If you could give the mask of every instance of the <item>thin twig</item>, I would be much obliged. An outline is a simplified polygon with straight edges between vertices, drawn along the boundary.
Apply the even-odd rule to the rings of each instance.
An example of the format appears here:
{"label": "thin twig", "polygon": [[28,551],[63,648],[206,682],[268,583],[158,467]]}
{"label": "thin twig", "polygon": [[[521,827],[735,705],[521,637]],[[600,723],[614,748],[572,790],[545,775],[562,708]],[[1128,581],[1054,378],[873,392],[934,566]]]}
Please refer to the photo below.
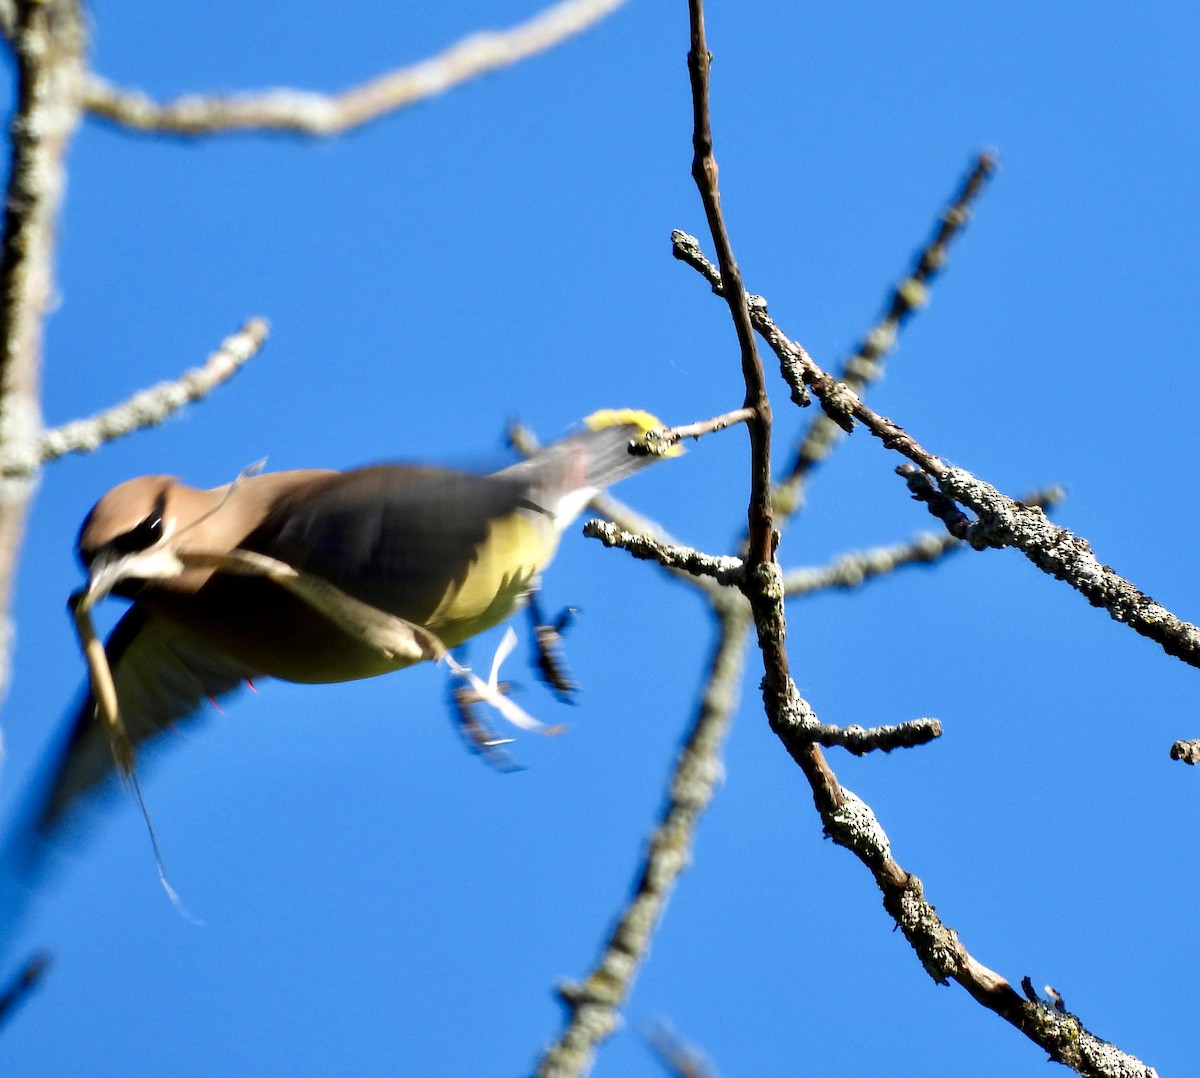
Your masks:
{"label": "thin twig", "polygon": [[[781,695],[790,679],[788,657],[784,644],[786,633],[780,570],[774,559],[776,542],[771,497],[771,443],[772,417],[763,367],[755,341],[753,307],[743,285],[722,212],[711,128],[710,99],[711,56],[707,48],[702,0],[689,0],[690,43],[688,67],[693,107],[693,177],[701,197],[718,260],[721,292],[730,309],[737,337],[746,392],[745,407],[754,411],[755,417],[748,424],[751,446],[750,494],[747,515],[747,559],[741,587],[751,606],[764,668],[764,696],[768,701]],[[803,766],[820,805],[827,810],[838,805],[838,784],[817,746],[811,743]]]}
{"label": "thin twig", "polygon": [[723,430],[735,424],[748,422],[755,418],[756,413],[753,409],[743,407],[706,420],[670,428],[650,431],[631,443],[630,450],[636,455],[648,455],[661,456],[666,454],[681,441],[688,438],[697,439],[707,434]]}
{"label": "thin twig", "polygon": [[[784,590],[789,597],[799,597],[830,589],[850,589],[906,566],[932,564],[964,546],[963,540],[951,528],[951,534],[935,532],[922,532],[906,543],[876,547],[843,555],[822,567],[784,570]],[[1050,487],[1035,492],[1022,499],[1022,504],[1050,507],[1065,499],[1065,491],[1060,487]]]}
{"label": "thin twig", "polygon": [[201,136],[251,131],[266,131],[319,137],[342,133],[549,49],[589,28],[619,7],[625,0],[561,0],[528,20],[505,30],[470,34],[437,55],[408,67],[398,69],[332,96],[286,88],[231,96],[189,95],[167,102],[157,102],[139,91],[120,89],[93,73],[84,83],[84,103],[90,114],[135,131]]}
{"label": "thin twig", "polygon": [[[717,165],[713,154],[709,97],[711,57],[707,49],[702,0],[689,0],[690,46],[688,61],[693,107],[693,178],[699,190],[718,260],[721,291],[733,316],[746,392],[745,407],[755,410],[755,419],[750,422],[751,464],[746,569],[740,585],[751,607],[764,669],[763,694],[768,715],[774,728],[776,704],[790,686],[789,661],[784,643],[786,632],[781,571],[774,560],[776,537],[771,499],[771,412],[762,363],[755,343],[753,307],[747,295],[734,257],[720,202]],[[841,805],[840,788],[819,747],[811,740],[802,752],[793,755],[811,785],[817,805],[824,816]]]}
{"label": "thin twig", "polygon": [[751,479],[748,511],[749,559],[751,565],[770,562],[774,553],[773,515],[771,501],[771,411],[763,367],[757,348],[745,291],[724,220],[718,184],[718,168],[714,152],[709,101],[711,58],[706,41],[702,0],[689,0],[690,45],[688,64],[693,106],[693,155],[692,174],[702,202],[719,263],[724,296],[731,312],[739,347],[745,391],[744,407],[754,414],[748,422],[751,446]]}
{"label": "thin twig", "polygon": [[42,465],[70,453],[91,452],[103,444],[143,428],[160,423],[187,404],[201,399],[236,373],[261,347],[267,336],[268,324],[263,318],[249,320],[234,334],[224,340],[203,366],[188,371],[176,380],[163,382],[135,394],[124,402],[86,419],[73,421],[42,433],[37,439],[27,445],[7,446],[0,449],[0,476],[12,477],[33,475]]}
{"label": "thin twig", "polygon": [[919,718],[895,725],[884,725],[868,728],[857,725],[841,727],[830,724],[819,724],[809,729],[810,737],[824,747],[841,747],[857,757],[875,751],[889,753],[898,748],[911,748],[926,744],[940,737],[942,733],[941,722],[932,718]]}
{"label": "thin twig", "polygon": [[953,536],[934,532],[923,532],[906,543],[876,547],[843,555],[823,567],[785,570],[783,577],[784,592],[790,597],[806,596],[826,590],[856,588],[877,577],[889,574],[904,566],[935,563],[962,546],[961,541]]}

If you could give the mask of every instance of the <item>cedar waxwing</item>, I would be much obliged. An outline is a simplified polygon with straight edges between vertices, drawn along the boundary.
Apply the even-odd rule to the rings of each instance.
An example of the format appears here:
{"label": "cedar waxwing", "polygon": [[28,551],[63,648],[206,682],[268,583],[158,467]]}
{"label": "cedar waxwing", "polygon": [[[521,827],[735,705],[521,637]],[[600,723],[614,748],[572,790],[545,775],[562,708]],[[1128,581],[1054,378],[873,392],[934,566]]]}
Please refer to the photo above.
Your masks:
{"label": "cedar waxwing", "polygon": [[[104,646],[130,754],[178,721],[252,680],[268,676],[303,683],[338,682],[380,675],[443,653],[509,616],[519,606],[555,552],[560,535],[594,494],[655,458],[629,452],[630,441],[661,425],[645,412],[609,411],[590,416],[587,429],[538,451],[530,458],[487,476],[424,466],[382,465],[346,471],[306,470],[254,475],[212,490],[196,490],[169,476],[144,476],[121,484],[101,498],[82,524],[76,550],[89,575],[89,592],[112,593],[133,601]],[[35,834],[45,837],[116,770],[116,749],[92,691],[87,693],[33,817]],[[197,566],[196,557],[231,554],[246,558],[264,555],[371,613],[408,623],[420,637],[415,651],[382,651],[329,614],[329,609],[265,576]],[[159,573],[160,554],[174,568]]]}

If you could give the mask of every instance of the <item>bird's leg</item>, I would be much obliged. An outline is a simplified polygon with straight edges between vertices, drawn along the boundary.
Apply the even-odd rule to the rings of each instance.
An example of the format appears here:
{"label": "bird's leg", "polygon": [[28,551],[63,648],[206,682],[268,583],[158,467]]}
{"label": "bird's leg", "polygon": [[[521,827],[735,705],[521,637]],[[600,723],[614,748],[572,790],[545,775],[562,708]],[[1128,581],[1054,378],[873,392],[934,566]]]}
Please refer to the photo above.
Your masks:
{"label": "bird's leg", "polygon": [[450,704],[455,725],[468,748],[496,770],[507,773],[523,769],[503,747],[514,739],[498,737],[482,717],[478,705],[481,699],[472,687],[460,679],[454,679],[450,684]]}
{"label": "bird's leg", "polygon": [[461,664],[448,651],[443,658],[453,674],[465,680],[481,701],[488,703],[508,721],[519,728],[549,735],[558,735],[565,729],[560,725],[548,726],[530,715],[504,694],[498,681],[499,667],[516,645],[516,632],[509,625],[494,654],[488,680],[484,681],[467,667]]}
{"label": "bird's leg", "polygon": [[529,611],[535,639],[535,667],[541,679],[555,694],[559,700],[574,703],[574,695],[581,688],[567,669],[563,644],[563,633],[576,614],[576,608],[567,607],[550,623],[544,618],[537,597],[539,589],[533,588],[529,593],[527,607]]}

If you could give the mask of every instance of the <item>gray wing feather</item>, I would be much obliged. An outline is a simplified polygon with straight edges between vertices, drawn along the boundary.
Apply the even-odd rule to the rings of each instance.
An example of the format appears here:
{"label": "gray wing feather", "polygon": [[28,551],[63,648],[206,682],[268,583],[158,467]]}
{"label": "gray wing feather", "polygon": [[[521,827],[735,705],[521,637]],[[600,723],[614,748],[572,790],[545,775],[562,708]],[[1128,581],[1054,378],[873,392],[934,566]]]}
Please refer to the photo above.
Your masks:
{"label": "gray wing feather", "polygon": [[244,545],[327,580],[351,595],[413,622],[423,623],[444,597],[448,579],[461,584],[488,534],[490,522],[523,507],[537,509],[528,502],[528,483],[524,479],[474,474],[434,468],[385,465],[338,474],[296,495],[282,498]]}
{"label": "gray wing feather", "polygon": [[[253,672],[238,666],[175,623],[135,606],[124,615],[105,645],[117,692],[121,717],[133,743],[140,748],[154,740],[176,722],[192,716],[208,702],[235,691]],[[38,811],[36,829],[43,834],[53,831],[79,805],[113,776],[115,767],[106,729],[97,714],[93,697],[88,693],[73,720],[66,740],[53,766]]]}

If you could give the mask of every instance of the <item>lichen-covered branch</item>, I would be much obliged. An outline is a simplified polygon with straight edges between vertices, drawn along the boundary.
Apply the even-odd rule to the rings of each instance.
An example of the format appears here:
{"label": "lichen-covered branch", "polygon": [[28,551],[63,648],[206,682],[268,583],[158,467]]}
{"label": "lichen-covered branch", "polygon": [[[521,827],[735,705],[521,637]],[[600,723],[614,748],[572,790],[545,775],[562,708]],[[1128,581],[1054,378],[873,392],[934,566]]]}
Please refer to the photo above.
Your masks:
{"label": "lichen-covered branch", "polygon": [[810,736],[823,747],[841,747],[857,757],[875,751],[889,753],[898,748],[912,748],[927,744],[941,736],[943,728],[938,720],[931,718],[921,718],[894,725],[884,725],[867,728],[857,725],[841,727],[830,724],[817,724],[810,731]]}
{"label": "lichen-covered branch", "polygon": [[[784,589],[787,596],[798,597],[832,589],[850,589],[859,587],[871,580],[908,566],[932,564],[964,546],[963,539],[953,527],[949,533],[922,532],[906,543],[887,545],[849,553],[821,567],[784,570]],[[1062,487],[1049,487],[1022,498],[1021,504],[1048,507],[1060,502],[1066,497]],[[955,504],[944,499],[950,506]]]}
{"label": "lichen-covered branch", "polygon": [[138,91],[118,88],[97,75],[89,74],[84,85],[84,103],[91,114],[131,130],[192,136],[219,135],[235,132],[267,131],[310,136],[327,136],[339,134],[439,94],[468,81],[550,49],[595,24],[623,4],[625,0],[560,0],[526,21],[502,31],[472,33],[435,56],[414,65],[390,72],[333,96],[287,88],[228,96],[194,94],[161,103]]}
{"label": "lichen-covered branch", "polygon": [[[951,532],[976,548],[1014,546],[1043,571],[1071,585],[1094,605],[1104,607],[1114,619],[1159,644],[1167,653],[1200,669],[1200,628],[1177,617],[1096,558],[1087,541],[1050,522],[1041,508],[1019,503],[963,469],[948,466],[893,421],[873,411],[851,389],[822,370],[802,346],[786,337],[770,317],[762,297],[751,297],[750,312],[754,325],[778,356],[784,377],[793,388],[793,398],[806,387],[811,388],[827,414],[848,432],[857,420],[887,447],[901,454],[918,467],[902,471],[917,497],[922,488],[919,476],[922,471],[936,483],[939,496],[976,513],[977,521],[953,517],[953,506],[933,500],[932,510],[946,522]],[[712,282],[715,266],[692,258],[687,236],[676,245],[681,257]]]}
{"label": "lichen-covered branch", "polygon": [[[1089,1034],[1073,1017],[1021,998],[1004,978],[978,963],[924,901],[919,883],[892,858],[889,840],[868,806],[841,785],[815,742],[823,726],[798,692],[789,674],[783,643],[785,635],[783,574],[770,556],[757,557],[751,509],[751,550],[741,584],[751,608],[764,665],[763,703],[772,728],[807,779],[827,835],[854,853],[870,869],[884,895],[884,903],[927,969],[939,982],[954,978],[976,999],[1022,1030],[1057,1059],[1086,1074],[1149,1075],[1153,1071]],[[736,296],[748,318],[778,354],[794,400],[805,404],[807,386],[816,393],[826,414],[844,430],[851,431],[855,419],[865,423],[864,408],[855,391],[823,372],[802,347],[785,339],[767,318],[765,302],[756,299],[747,303],[740,279],[730,275],[724,252],[729,244],[716,200],[705,201],[720,266],[715,282],[733,309]],[[690,58],[698,162],[701,156],[701,130],[707,130],[707,54],[704,50],[702,0],[688,0],[692,21],[692,51]],[[877,422],[872,431],[931,473],[952,471],[929,455],[898,426],[869,413]],[[734,311],[745,373],[746,365],[745,327]],[[715,195],[715,165],[706,174]],[[704,190],[699,168],[693,169],[698,184]]]}
{"label": "lichen-covered branch", "polygon": [[935,563],[960,547],[962,542],[953,536],[925,531],[907,543],[877,547],[844,555],[823,567],[785,570],[783,580],[784,593],[790,597],[798,597],[832,589],[848,589],[860,587],[870,580],[891,573],[904,566]]}
{"label": "lichen-covered branch", "polygon": [[1200,764],[1200,740],[1180,740],[1173,744],[1170,751],[1170,758],[1192,765]]}
{"label": "lichen-covered branch", "polygon": [[[845,787],[840,787],[840,804],[832,810],[820,810],[825,831],[833,841],[849,850],[870,870],[883,895],[883,903],[930,976],[938,983],[957,982],[977,1001],[1016,1027],[1057,1061],[1090,1078],[1156,1078],[1155,1070],[1086,1030],[1078,1018],[1068,1012],[1022,997],[1003,976],[983,965],[968,952],[956,933],[942,922],[933,905],[926,900],[920,880],[905,871],[893,857],[888,836],[869,807]],[[764,698],[774,729],[793,758],[804,768],[810,739],[823,727],[811,708],[790,683],[783,698]]]}
{"label": "lichen-covered branch", "polygon": [[597,1046],[616,1029],[619,1009],[626,999],[675,883],[690,861],[694,831],[723,774],[719,753],[738,699],[749,614],[745,603],[724,605],[718,624],[718,633],[698,714],[672,773],[666,803],[649,840],[630,899],[610,933],[591,972],[581,981],[560,985],[559,996],[566,1010],[566,1021],[560,1037],[546,1049],[537,1067],[538,1078],[572,1078],[589,1072]]}
{"label": "lichen-covered branch", "polygon": [[102,444],[142,428],[160,423],[187,404],[203,398],[213,389],[233,376],[261,347],[267,336],[268,326],[264,319],[252,319],[234,334],[224,340],[201,367],[190,370],[176,380],[164,382],[139,392],[120,404],[88,418],[74,421],[46,431],[26,445],[6,445],[0,448],[0,477],[31,477],[44,464],[69,453],[93,451]]}
{"label": "lichen-covered branch", "polygon": [[[970,219],[972,206],[998,165],[994,153],[985,152],[978,155],[959,189],[941,215],[930,240],[917,254],[910,274],[892,290],[882,317],[866,334],[854,352],[843,363],[837,379],[857,393],[881,377],[885,360],[894,348],[900,331],[913,313],[927,304],[930,285],[946,264],[950,245],[961,233]],[[840,426],[824,415],[815,416],[797,451],[791,471],[784,481],[776,486],[776,497],[782,504],[799,500],[804,485],[815,467],[827,457],[840,436]]]}
{"label": "lichen-covered branch", "polygon": [[665,568],[681,570],[691,575],[709,577],[724,585],[739,585],[744,575],[744,562],[738,557],[708,555],[687,547],[669,545],[650,535],[628,532],[607,521],[593,519],[584,523],[583,534],[588,537],[598,539],[606,546],[623,548],[638,559],[656,561]]}
{"label": "lichen-covered branch", "polygon": [[[1200,669],[1200,627],[1180,619],[1095,557],[1088,541],[1051,522],[1040,507],[1013,500],[963,469],[938,464],[936,470],[924,469],[936,481],[938,493],[973,512],[977,519],[957,526],[962,538],[974,548],[1015,547],[1044,572],[1069,584],[1095,606],[1105,608],[1112,618],[1158,644],[1166,653]],[[917,469],[904,469],[903,474],[918,499],[928,483]]]}
{"label": "lichen-covered branch", "polygon": [[[0,255],[0,448],[29,443],[41,431],[40,382],[45,318],[53,291],[53,256],[57,218],[65,183],[65,160],[70,139],[80,119],[79,88],[84,62],[84,30],[78,0],[22,0],[14,5],[10,39],[16,62],[16,104],[10,126],[11,154]],[[0,697],[8,686],[12,632],[10,612],[13,580],[33,486],[31,477],[0,479]]]}

